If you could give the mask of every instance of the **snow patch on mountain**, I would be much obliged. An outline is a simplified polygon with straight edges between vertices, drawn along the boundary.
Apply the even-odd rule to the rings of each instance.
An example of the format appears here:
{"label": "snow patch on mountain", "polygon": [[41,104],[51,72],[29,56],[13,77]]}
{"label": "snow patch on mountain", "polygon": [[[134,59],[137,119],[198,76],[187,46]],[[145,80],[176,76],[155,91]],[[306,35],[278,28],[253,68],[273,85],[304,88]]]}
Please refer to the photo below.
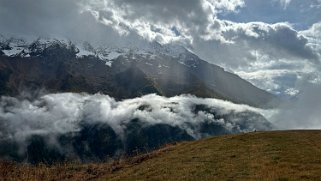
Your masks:
{"label": "snow patch on mountain", "polygon": [[70,49],[74,46],[73,45],[70,41],[66,39],[48,38],[27,39],[17,38],[5,38],[4,36],[0,36],[0,49],[4,54],[4,55],[9,57],[13,57],[17,56],[24,57],[36,56],[40,54],[47,48],[55,45],[69,49]]}
{"label": "snow patch on mountain", "polygon": [[2,50],[5,55],[10,57],[13,56],[17,55],[24,49],[22,49],[19,47],[14,47],[8,50]]}
{"label": "snow patch on mountain", "polygon": [[123,54],[116,52],[110,52],[106,58],[108,60],[112,60],[117,58],[121,55]]}
{"label": "snow patch on mountain", "polygon": [[95,56],[95,53],[87,50],[80,46],[78,48],[77,46],[78,52],[76,55],[77,58],[81,58],[87,56]]}

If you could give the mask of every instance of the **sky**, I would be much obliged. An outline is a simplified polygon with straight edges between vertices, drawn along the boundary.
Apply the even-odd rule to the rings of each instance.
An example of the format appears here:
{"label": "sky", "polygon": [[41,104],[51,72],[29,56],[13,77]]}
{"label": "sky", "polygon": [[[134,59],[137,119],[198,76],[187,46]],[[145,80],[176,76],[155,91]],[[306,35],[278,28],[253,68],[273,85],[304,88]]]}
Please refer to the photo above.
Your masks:
{"label": "sky", "polygon": [[178,44],[186,47],[203,59],[207,61],[221,66],[228,71],[235,73],[259,87],[272,93],[283,96],[297,96],[303,90],[307,83],[314,85],[321,85],[321,0],[272,0],[268,1],[260,0],[129,0],[6,0],[0,0],[0,33],[6,35],[36,36],[47,37],[60,37],[67,38],[75,42],[87,41],[95,45],[118,46],[132,45],[154,41],[164,44]]}

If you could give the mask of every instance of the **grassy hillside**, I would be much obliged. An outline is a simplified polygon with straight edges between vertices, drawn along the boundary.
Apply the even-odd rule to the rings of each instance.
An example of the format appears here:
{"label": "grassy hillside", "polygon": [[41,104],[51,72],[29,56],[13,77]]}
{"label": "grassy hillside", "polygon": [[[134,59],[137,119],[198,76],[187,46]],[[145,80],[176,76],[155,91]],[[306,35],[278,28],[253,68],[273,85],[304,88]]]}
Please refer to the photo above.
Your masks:
{"label": "grassy hillside", "polygon": [[278,180],[282,181],[291,180],[321,180],[321,131],[284,131],[282,132],[260,132],[237,135],[232,135],[210,138],[198,141],[190,142],[185,142],[167,146],[154,152],[126,159],[111,163],[91,164],[81,164],[71,163],[63,165],[57,165],[50,167],[42,165],[37,166],[17,165],[9,163],[0,163],[0,180],[111,180]]}

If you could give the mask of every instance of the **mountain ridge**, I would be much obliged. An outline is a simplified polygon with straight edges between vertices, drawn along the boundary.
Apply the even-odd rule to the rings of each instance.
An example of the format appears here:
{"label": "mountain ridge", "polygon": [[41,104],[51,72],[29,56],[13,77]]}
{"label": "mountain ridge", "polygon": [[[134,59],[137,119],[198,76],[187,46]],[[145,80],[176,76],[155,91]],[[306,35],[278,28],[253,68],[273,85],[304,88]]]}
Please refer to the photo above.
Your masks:
{"label": "mountain ridge", "polygon": [[[51,39],[39,39],[29,42],[19,39],[9,39],[1,38],[0,47],[2,54],[0,58],[0,68],[2,73],[0,82],[3,88],[0,92],[6,92],[10,95],[16,95],[24,89],[44,88],[51,92],[85,92],[92,93],[101,92],[120,99],[131,98],[151,93],[155,93],[166,96],[173,96],[181,94],[193,94],[200,97],[207,97],[218,98],[258,107],[273,107],[278,101],[277,97],[267,92],[256,87],[234,74],[227,72],[222,68],[202,60],[197,56],[183,47],[171,45],[162,45],[155,42],[145,46],[145,48],[93,48],[88,42],[81,45],[76,45],[67,40]],[[127,83],[132,82],[132,87],[128,88],[126,84],[121,84],[122,81]],[[123,76],[122,80],[119,80],[122,74],[126,74],[126,70],[130,76]],[[136,83],[141,85],[134,85]]]}

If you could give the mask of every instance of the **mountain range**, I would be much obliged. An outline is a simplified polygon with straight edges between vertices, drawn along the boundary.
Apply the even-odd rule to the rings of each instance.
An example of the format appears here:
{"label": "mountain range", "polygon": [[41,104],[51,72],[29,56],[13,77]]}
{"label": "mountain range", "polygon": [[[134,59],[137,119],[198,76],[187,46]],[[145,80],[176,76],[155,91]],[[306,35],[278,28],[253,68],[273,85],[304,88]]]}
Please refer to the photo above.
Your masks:
{"label": "mountain range", "polygon": [[0,42],[0,95],[9,95],[13,96],[18,95],[22,92],[28,90],[31,92],[42,89],[52,93],[61,92],[80,92],[95,93],[100,92],[111,96],[117,99],[125,99],[153,93],[169,97],[182,94],[191,94],[200,97],[218,98],[231,101],[235,103],[245,104],[257,107],[271,108],[276,105],[278,101],[277,97],[267,92],[256,87],[232,73],[226,71],[220,67],[209,63],[201,59],[191,51],[183,47],[174,45],[164,45],[154,42],[142,47],[118,48],[109,48],[103,47],[95,48],[86,42],[79,45],[73,43],[67,40],[55,39],[38,39],[31,41],[15,38],[6,38],[1,35]]}

